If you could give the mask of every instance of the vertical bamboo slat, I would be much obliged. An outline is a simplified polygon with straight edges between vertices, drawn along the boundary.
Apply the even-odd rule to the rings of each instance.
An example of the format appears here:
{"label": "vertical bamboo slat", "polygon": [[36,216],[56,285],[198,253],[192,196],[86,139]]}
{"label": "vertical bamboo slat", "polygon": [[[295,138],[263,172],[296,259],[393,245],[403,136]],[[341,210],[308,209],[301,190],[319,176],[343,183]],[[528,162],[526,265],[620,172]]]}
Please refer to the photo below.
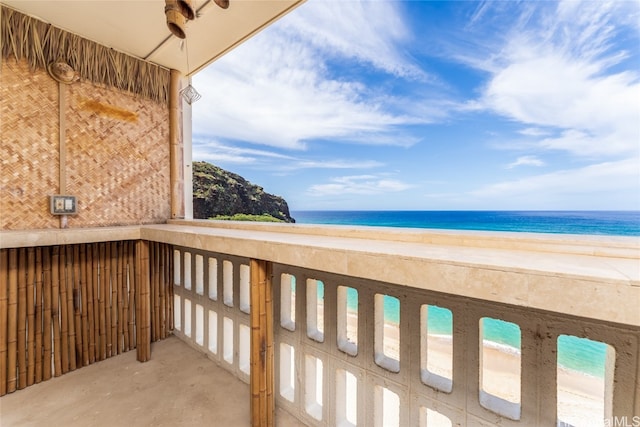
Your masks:
{"label": "vertical bamboo slat", "polygon": [[98,296],[97,289],[98,275],[97,244],[87,245],[87,269],[90,269],[87,274],[87,279],[88,301],[87,305],[89,321],[89,353],[90,363],[94,363],[97,359],[98,349],[97,341],[99,336],[98,325],[99,325],[97,300]]}
{"label": "vertical bamboo slat", "polygon": [[[155,246],[155,242],[148,242],[149,254],[149,277],[150,281],[149,292],[149,298],[151,307],[153,307],[154,296],[154,292],[155,288],[154,283],[155,276],[154,269],[155,267],[154,262]],[[154,341],[154,337],[155,321],[154,313],[150,313],[150,327],[151,327],[150,331],[151,341]]]}
{"label": "vertical bamboo slat", "polygon": [[8,310],[8,269],[8,251],[5,249],[1,249],[0,252],[0,396],[7,394],[7,362],[8,350],[7,346]]}
{"label": "vertical bamboo slat", "polygon": [[85,366],[89,365],[90,361],[89,350],[89,308],[88,304],[90,300],[87,272],[87,245],[81,244],[79,248],[80,278],[81,305],[82,337],[82,365]]}
{"label": "vertical bamboo slat", "polygon": [[106,264],[105,260],[106,256],[106,249],[104,243],[99,243],[99,274],[98,283],[99,283],[97,295],[98,301],[98,334],[99,340],[98,355],[97,360],[104,360],[106,356],[106,326],[105,303],[105,281],[106,283],[105,276]]}
{"label": "vertical bamboo slat", "polygon": [[76,313],[74,301],[77,294],[77,275],[75,272],[75,268],[76,260],[73,255],[74,246],[70,245],[66,245],[66,271],[65,276],[67,279],[67,298],[65,302],[67,306],[68,340],[69,362],[69,370],[72,371],[76,369],[77,352],[76,345]]}
{"label": "vertical bamboo slat", "polygon": [[17,354],[17,327],[18,304],[18,270],[17,249],[9,249],[9,282],[8,305],[8,354],[7,377],[7,392],[11,393],[16,390],[17,374],[16,358]]}
{"label": "vertical bamboo slat", "polygon": [[61,373],[63,374],[69,372],[69,355],[68,324],[67,301],[67,275],[66,250],[65,246],[61,246],[59,253],[59,286],[60,300],[59,304],[61,331],[60,349],[61,359]]}
{"label": "vertical bamboo slat", "polygon": [[99,247],[97,243],[93,243],[92,246],[92,289],[93,319],[94,341],[94,353],[95,361],[100,360],[100,321],[99,300],[100,296],[99,291],[100,266],[99,259]]}
{"label": "vertical bamboo slat", "polygon": [[126,325],[126,320],[124,316],[123,303],[123,286],[124,272],[123,268],[124,258],[124,243],[119,241],[118,246],[117,276],[117,307],[116,305],[118,319],[117,332],[117,353],[119,354],[124,351],[124,325]]}
{"label": "vertical bamboo slat", "polygon": [[118,247],[117,242],[111,242],[111,249],[112,258],[111,265],[111,299],[110,304],[111,314],[110,318],[111,328],[111,355],[118,355],[118,338],[117,334],[118,320],[118,307],[117,303],[118,293],[118,287],[117,283],[118,277],[117,267],[119,258]]}
{"label": "vertical bamboo slat", "polygon": [[122,308],[123,312],[122,316],[123,330],[123,339],[124,351],[129,351],[129,326],[130,322],[129,315],[129,276],[128,272],[129,264],[129,242],[125,241],[123,244],[123,266],[122,299]]}
{"label": "vertical bamboo slat", "polygon": [[42,248],[38,247],[35,250],[35,333],[35,383],[40,383],[42,380],[42,375],[43,363],[42,359],[43,355],[43,328],[42,324],[43,320],[43,312],[44,308],[43,303],[43,271]]}
{"label": "vertical bamboo slat", "polygon": [[52,373],[52,313],[51,309],[52,301],[52,282],[51,257],[50,248],[43,248],[42,252],[43,258],[43,299],[44,303],[43,320],[43,359],[42,363],[43,367],[43,380],[50,380]]}
{"label": "vertical bamboo slat", "polygon": [[60,376],[62,372],[61,351],[61,336],[59,310],[59,250],[61,249],[57,246],[52,247],[51,268],[51,319],[53,326],[53,347],[54,369],[54,376]]}
{"label": "vertical bamboo slat", "polygon": [[27,343],[27,386],[33,385],[35,381],[35,248],[27,248],[27,296],[26,300],[27,306],[27,326],[28,330]]}
{"label": "vertical bamboo slat", "polygon": [[151,332],[150,327],[151,319],[149,310],[150,304],[150,287],[149,264],[149,242],[142,240],[136,241],[136,270],[135,274],[136,278],[135,282],[137,299],[136,308],[137,351],[137,360],[143,362],[150,360],[150,350]]}
{"label": "vertical bamboo slat", "polygon": [[167,281],[169,291],[169,295],[168,302],[169,312],[170,330],[173,331],[175,327],[174,310],[174,288],[173,284],[174,268],[175,268],[172,261],[173,259],[173,250],[171,246],[169,246],[167,256],[167,262],[169,266],[169,271]]}
{"label": "vertical bamboo slat", "polygon": [[133,242],[129,242],[129,255],[128,260],[129,270],[128,274],[129,278],[129,321],[128,325],[129,333],[129,339],[130,349],[137,348],[137,339],[136,335],[137,329],[135,326],[137,321],[136,316],[137,312],[136,293],[136,284],[135,280],[136,274],[135,270],[136,252],[136,246]]}
{"label": "vertical bamboo slat", "polygon": [[167,313],[165,301],[165,291],[167,286],[166,263],[166,244],[161,244],[158,256],[159,258],[159,273],[160,277],[159,300],[160,323],[160,336],[163,340],[167,335]]}
{"label": "vertical bamboo slat", "polygon": [[151,306],[154,320],[153,341],[157,341],[161,339],[161,327],[160,304],[160,288],[161,284],[160,279],[160,243],[154,243],[154,257],[151,264],[154,266],[153,284],[154,288],[153,293],[153,303]]}
{"label": "vertical bamboo slat", "polygon": [[27,385],[27,365],[26,342],[26,325],[27,321],[26,292],[26,278],[27,274],[26,259],[26,249],[21,247],[18,251],[18,337],[17,349],[18,351],[17,358],[18,374],[18,389],[24,389]]}
{"label": "vertical bamboo slat", "polygon": [[104,271],[105,273],[103,282],[104,286],[102,293],[105,319],[105,328],[104,332],[105,340],[105,358],[111,357],[112,349],[111,332],[111,307],[110,303],[111,295],[111,287],[112,271],[111,266],[112,262],[111,243],[105,243],[105,267]]}

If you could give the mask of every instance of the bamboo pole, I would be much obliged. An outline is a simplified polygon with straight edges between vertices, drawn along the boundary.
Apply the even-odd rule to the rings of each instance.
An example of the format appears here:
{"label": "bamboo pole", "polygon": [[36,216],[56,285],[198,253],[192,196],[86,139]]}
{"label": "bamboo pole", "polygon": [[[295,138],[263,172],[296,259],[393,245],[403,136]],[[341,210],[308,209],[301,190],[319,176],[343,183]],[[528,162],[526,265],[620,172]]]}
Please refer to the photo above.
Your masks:
{"label": "bamboo pole", "polygon": [[43,289],[42,248],[38,247],[35,250],[35,332],[35,383],[40,383],[42,380],[42,372],[43,364],[42,360],[43,354],[43,328],[42,324],[43,320]]}
{"label": "bamboo pole", "polygon": [[141,285],[142,280],[141,275],[141,261],[140,259],[142,251],[140,241],[135,242],[135,256],[134,279],[134,288],[136,289],[135,300],[135,313],[136,321],[135,328],[137,341],[136,352],[138,361],[142,361],[143,352],[144,340],[142,337],[142,333],[141,329],[143,324],[142,316]]}
{"label": "bamboo pole", "polygon": [[100,268],[101,268],[99,250],[99,245],[95,242],[92,246],[92,289],[93,311],[94,348],[95,361],[100,361],[100,311],[99,309],[100,305],[99,301],[100,299],[100,275],[101,277]]}
{"label": "bamboo pole", "polygon": [[8,305],[8,356],[7,379],[7,392],[11,393],[16,390],[17,372],[16,362],[17,350],[17,331],[18,301],[18,270],[17,249],[9,249],[9,282]]}
{"label": "bamboo pole", "polygon": [[159,257],[159,273],[160,277],[159,298],[160,330],[160,338],[163,339],[167,337],[167,324],[166,295],[167,279],[166,256],[166,244],[160,244]]}
{"label": "bamboo pole", "polygon": [[27,385],[27,366],[26,343],[26,328],[27,318],[26,295],[26,278],[27,274],[26,259],[26,249],[21,247],[18,251],[18,319],[17,342],[17,347],[18,389],[24,389]]}
{"label": "bamboo pole", "polygon": [[129,333],[129,339],[130,349],[137,348],[137,339],[136,334],[137,330],[136,325],[137,320],[136,316],[137,312],[136,293],[136,269],[135,265],[136,257],[136,247],[133,241],[130,241],[128,246],[129,248],[128,273],[129,299],[129,321],[128,325]]}
{"label": "bamboo pole", "polygon": [[143,311],[142,327],[144,343],[144,361],[150,360],[151,336],[151,298],[150,263],[148,247],[149,247],[149,241],[142,241],[143,251],[141,259],[140,257],[141,277],[142,278],[141,287],[142,291],[141,296]]}
{"label": "bamboo pole", "polygon": [[251,259],[250,264],[250,298],[251,344],[250,378],[251,400],[251,417],[253,426],[273,426],[275,409],[273,396],[273,329],[272,306],[271,264],[265,261]]}
{"label": "bamboo pole", "polygon": [[111,324],[111,297],[112,275],[112,264],[113,256],[111,250],[111,243],[105,243],[105,269],[104,286],[102,294],[104,302],[105,318],[105,357],[108,358],[112,356],[112,342],[111,335],[112,331]]}
{"label": "bamboo pole", "polygon": [[8,320],[8,293],[9,289],[8,282],[8,251],[5,249],[1,249],[0,252],[0,396],[4,396],[7,392],[7,366],[8,348],[7,344]]}
{"label": "bamboo pole", "polygon": [[[155,252],[155,242],[149,242],[149,267],[150,289],[150,307],[153,307],[155,294],[155,264],[154,260]],[[151,328],[150,331],[151,341],[154,341],[155,321],[155,314],[152,310],[150,313],[150,324]]]}
{"label": "bamboo pole", "polygon": [[97,297],[97,279],[98,275],[97,268],[98,268],[96,256],[97,244],[88,244],[86,249],[87,251],[86,259],[87,271],[87,309],[89,341],[89,363],[93,363],[96,361],[97,351],[96,339],[97,340],[96,328],[98,324],[97,319],[96,301]]}
{"label": "bamboo pole", "polygon": [[53,325],[53,347],[54,369],[54,376],[60,376],[62,372],[61,351],[61,335],[60,328],[59,305],[59,278],[59,247],[55,245],[52,249],[51,266],[51,318]]}
{"label": "bamboo pole", "polygon": [[43,261],[43,300],[44,304],[43,319],[43,327],[44,331],[43,336],[43,359],[42,363],[43,367],[43,380],[50,380],[52,373],[52,313],[51,309],[52,301],[52,273],[51,269],[52,265],[51,258],[51,252],[50,248],[46,247],[42,249]]}
{"label": "bamboo pole", "polygon": [[267,418],[267,425],[271,426],[275,425],[275,420],[274,416],[275,408],[275,386],[274,375],[275,371],[274,364],[274,339],[273,298],[272,269],[272,263],[265,261],[265,311],[266,321],[265,325],[266,329],[265,333],[266,337],[266,396]]}
{"label": "bamboo pole", "polygon": [[117,354],[124,352],[124,325],[126,325],[126,318],[124,317],[123,302],[123,286],[124,272],[123,268],[124,258],[124,244],[122,241],[118,243],[117,277],[117,281],[116,285],[117,291],[117,297],[116,295],[117,304],[116,308],[118,321],[117,326]]}
{"label": "bamboo pole", "polygon": [[99,321],[99,343],[98,360],[104,360],[106,357],[107,344],[106,337],[106,316],[105,312],[106,284],[106,248],[104,243],[99,243],[99,263],[100,267],[98,297]]}
{"label": "bamboo pole", "polygon": [[27,248],[27,296],[26,300],[27,308],[27,328],[28,333],[27,340],[27,386],[33,385],[35,381],[35,248]]}
{"label": "bamboo pole", "polygon": [[77,350],[77,343],[76,324],[76,313],[79,321],[79,311],[77,312],[75,307],[80,305],[74,303],[78,295],[77,285],[78,277],[76,272],[77,260],[74,256],[74,246],[70,245],[66,245],[66,267],[67,289],[67,298],[66,302],[67,306],[68,326],[69,370],[72,371],[76,369],[76,362],[80,353]]}
{"label": "bamboo pole", "polygon": [[154,325],[153,332],[153,341],[157,341],[161,339],[161,322],[160,289],[161,284],[160,279],[161,278],[160,271],[160,251],[161,243],[154,243],[154,254],[153,263],[154,267],[153,282],[154,289],[153,294],[153,304],[151,307],[153,311],[153,319],[156,319],[152,324]]}
{"label": "bamboo pole", "polygon": [[59,283],[60,303],[59,307],[60,311],[61,335],[61,344],[60,348],[61,358],[61,373],[63,374],[69,372],[69,344],[68,335],[69,331],[68,327],[67,298],[67,275],[66,250],[65,246],[61,246],[59,254]]}
{"label": "bamboo pole", "polygon": [[167,255],[166,261],[168,266],[167,283],[168,295],[167,299],[169,328],[168,333],[174,330],[174,293],[173,276],[174,272],[173,257],[173,249],[171,245],[167,245]]}
{"label": "bamboo pole", "polygon": [[137,361],[144,362],[150,360],[150,352],[151,332],[150,328],[151,318],[149,309],[150,305],[150,288],[149,265],[149,242],[144,240],[140,240],[136,242],[136,279],[135,284],[137,289],[136,293],[137,297],[136,312],[137,348]]}
{"label": "bamboo pole", "polygon": [[117,334],[118,320],[118,307],[117,303],[118,293],[117,268],[119,256],[118,251],[118,246],[117,242],[111,242],[111,292],[110,307],[111,313],[110,317],[111,331],[111,355],[113,356],[118,354],[118,338]]}
{"label": "bamboo pole", "polygon": [[79,247],[80,281],[81,305],[82,350],[82,365],[85,366],[89,365],[90,361],[89,350],[89,310],[88,303],[90,300],[89,293],[90,287],[88,286],[87,269],[87,245],[82,243]]}
{"label": "bamboo pole", "polygon": [[122,285],[123,287],[122,291],[123,299],[123,319],[124,351],[129,351],[130,347],[129,342],[129,327],[130,323],[129,312],[129,248],[129,242],[125,241],[123,244],[124,248],[123,263],[123,281]]}
{"label": "bamboo pole", "polygon": [[184,200],[184,171],[182,166],[184,153],[183,152],[182,128],[180,120],[181,114],[181,101],[179,93],[180,89],[180,72],[176,70],[170,70],[169,116],[170,165],[171,208],[171,218],[175,219],[184,218],[185,213]]}
{"label": "bamboo pole", "polygon": [[260,426],[266,426],[267,418],[266,395],[266,376],[267,378],[266,352],[266,289],[264,265],[262,261],[260,264],[259,301],[260,343],[260,368],[261,370],[259,374],[260,408]]}
{"label": "bamboo pole", "polygon": [[250,325],[251,329],[250,356],[250,379],[251,401],[251,414],[252,426],[256,427],[260,425],[260,382],[261,366],[260,362],[261,338],[259,310],[260,300],[259,290],[260,274],[258,261],[252,259],[250,262]]}

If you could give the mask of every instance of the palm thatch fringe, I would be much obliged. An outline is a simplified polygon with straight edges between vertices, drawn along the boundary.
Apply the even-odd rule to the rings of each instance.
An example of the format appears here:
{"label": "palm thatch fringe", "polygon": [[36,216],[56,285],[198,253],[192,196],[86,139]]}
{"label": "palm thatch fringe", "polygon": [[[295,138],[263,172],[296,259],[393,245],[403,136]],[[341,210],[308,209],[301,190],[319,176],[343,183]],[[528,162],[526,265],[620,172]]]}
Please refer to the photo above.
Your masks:
{"label": "palm thatch fringe", "polygon": [[136,94],[159,103],[168,104],[170,77],[169,70],[159,66],[122,53],[65,31],[37,19],[30,17],[5,6],[1,6],[1,46],[2,58],[14,57],[18,60],[25,59],[32,70],[39,68],[44,69],[51,63],[58,60],[66,62],[78,72],[80,78],[98,84],[110,86]]}

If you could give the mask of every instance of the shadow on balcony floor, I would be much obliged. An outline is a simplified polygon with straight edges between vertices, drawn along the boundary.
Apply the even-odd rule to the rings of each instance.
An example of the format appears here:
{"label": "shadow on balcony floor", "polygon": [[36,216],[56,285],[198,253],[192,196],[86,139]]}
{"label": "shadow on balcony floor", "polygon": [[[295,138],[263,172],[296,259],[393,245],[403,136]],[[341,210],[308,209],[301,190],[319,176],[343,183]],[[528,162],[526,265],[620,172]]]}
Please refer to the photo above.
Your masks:
{"label": "shadow on balcony floor", "polygon": [[[152,361],[144,363],[137,363],[135,350],[89,366],[2,397],[0,401],[0,425],[5,426],[211,426],[250,426],[250,393],[248,385],[236,379],[222,368],[175,337],[170,337],[152,345]],[[304,425],[279,408],[276,412],[276,425],[288,427]]]}

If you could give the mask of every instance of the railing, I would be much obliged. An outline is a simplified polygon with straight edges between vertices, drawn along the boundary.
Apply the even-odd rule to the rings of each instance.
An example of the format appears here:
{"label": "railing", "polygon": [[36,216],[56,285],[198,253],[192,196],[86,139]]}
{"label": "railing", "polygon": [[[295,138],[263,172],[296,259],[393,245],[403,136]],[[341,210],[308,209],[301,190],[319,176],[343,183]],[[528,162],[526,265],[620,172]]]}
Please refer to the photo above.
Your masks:
{"label": "railing", "polygon": [[[611,425],[639,421],[640,403],[640,360],[638,356],[640,330],[637,325],[599,321],[600,314],[587,318],[459,295],[472,285],[496,292],[503,288],[541,280],[522,272],[518,283],[484,282],[487,268],[467,265],[468,275],[446,278],[447,283],[458,283],[445,293],[336,273],[329,263],[322,269],[304,267],[314,262],[313,235],[303,244],[292,244],[292,256],[300,260],[298,265],[273,262],[276,404],[309,425],[368,426],[466,426]],[[250,361],[250,258],[255,258],[256,249],[246,250],[246,256],[238,256],[251,237],[243,236],[243,243],[233,247],[234,255],[205,250],[216,238],[203,228],[196,247],[174,246],[174,295],[175,333],[243,381],[249,383]],[[601,356],[600,373],[580,374],[564,367],[567,351],[595,348]],[[598,299],[598,290],[609,281],[594,274],[592,286],[581,290]],[[269,260],[282,258],[283,243],[278,235],[278,243],[262,255]],[[502,328],[513,338],[506,345],[491,334]],[[569,312],[576,287],[568,287],[565,294]],[[606,297],[600,307],[605,313],[624,308],[608,307]],[[229,248],[229,235],[223,235],[218,246]],[[184,237],[163,237],[163,241],[190,241]],[[265,245],[262,234],[254,239],[255,246]],[[549,277],[549,285],[565,282]],[[549,299],[564,294],[556,291]],[[638,295],[636,288],[627,295]],[[633,288],[638,279],[630,279]]]}

